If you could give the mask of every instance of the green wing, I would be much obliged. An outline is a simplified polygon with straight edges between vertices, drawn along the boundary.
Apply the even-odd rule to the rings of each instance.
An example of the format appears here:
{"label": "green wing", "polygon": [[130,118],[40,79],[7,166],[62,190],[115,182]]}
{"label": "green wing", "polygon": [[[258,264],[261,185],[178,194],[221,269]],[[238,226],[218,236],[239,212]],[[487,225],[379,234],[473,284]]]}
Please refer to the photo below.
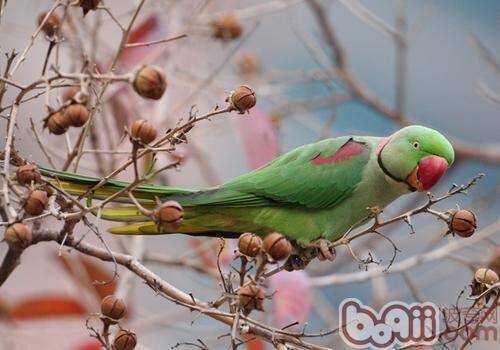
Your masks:
{"label": "green wing", "polygon": [[[243,207],[275,205],[303,206],[309,208],[328,208],[336,205],[353,193],[362,177],[362,172],[370,157],[371,145],[360,138],[354,139],[347,137],[326,140],[313,144],[300,147],[282,156],[262,167],[254,171],[236,178],[214,190],[211,194],[205,192],[205,195],[195,196],[184,202],[194,205],[211,205],[235,207]],[[324,162],[312,162],[318,157],[323,157]],[[343,147],[345,152],[339,154]]]}

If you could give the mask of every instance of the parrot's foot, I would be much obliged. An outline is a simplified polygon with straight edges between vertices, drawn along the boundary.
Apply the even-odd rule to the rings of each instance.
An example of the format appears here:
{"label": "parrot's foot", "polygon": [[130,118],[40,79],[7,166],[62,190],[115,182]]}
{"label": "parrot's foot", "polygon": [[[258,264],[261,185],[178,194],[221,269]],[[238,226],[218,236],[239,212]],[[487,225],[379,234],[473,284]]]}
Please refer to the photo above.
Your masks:
{"label": "parrot's foot", "polygon": [[335,250],[333,246],[332,247],[332,242],[326,239],[318,239],[305,246],[295,246],[294,251],[288,259],[285,264],[285,269],[289,271],[298,270],[303,270],[313,259],[317,258],[321,261],[326,261],[324,260],[333,261],[335,258]]}
{"label": "parrot's foot", "polygon": [[309,246],[315,248],[316,250],[316,256],[317,256],[319,260],[323,261],[327,260],[330,261],[334,261],[336,255],[335,253],[335,249],[332,245],[332,242],[326,239],[321,238],[311,242]]}

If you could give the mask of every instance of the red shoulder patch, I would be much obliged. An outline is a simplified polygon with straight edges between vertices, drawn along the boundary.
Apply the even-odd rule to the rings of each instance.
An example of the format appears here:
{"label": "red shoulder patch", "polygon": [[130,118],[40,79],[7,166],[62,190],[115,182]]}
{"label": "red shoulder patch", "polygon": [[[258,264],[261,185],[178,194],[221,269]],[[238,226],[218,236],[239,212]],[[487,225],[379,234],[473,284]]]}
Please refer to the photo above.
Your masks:
{"label": "red shoulder patch", "polygon": [[331,163],[338,161],[344,160],[357,155],[361,154],[366,148],[365,144],[357,142],[352,139],[350,139],[334,153],[330,156],[326,157],[320,154],[315,157],[310,161],[312,164],[319,165]]}

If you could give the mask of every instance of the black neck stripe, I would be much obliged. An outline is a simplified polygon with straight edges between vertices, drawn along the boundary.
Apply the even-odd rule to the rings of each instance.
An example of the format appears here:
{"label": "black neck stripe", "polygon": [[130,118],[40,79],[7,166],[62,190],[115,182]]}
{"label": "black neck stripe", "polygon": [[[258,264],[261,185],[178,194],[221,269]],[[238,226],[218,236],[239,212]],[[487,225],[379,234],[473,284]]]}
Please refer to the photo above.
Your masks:
{"label": "black neck stripe", "polygon": [[384,149],[387,144],[381,148],[377,157],[377,161],[380,168],[381,168],[385,175],[386,175],[392,179],[397,182],[406,184],[408,186],[409,190],[413,192],[417,190],[415,188],[404,179],[397,177],[388,171],[388,170],[383,163],[382,158],[382,153]]}

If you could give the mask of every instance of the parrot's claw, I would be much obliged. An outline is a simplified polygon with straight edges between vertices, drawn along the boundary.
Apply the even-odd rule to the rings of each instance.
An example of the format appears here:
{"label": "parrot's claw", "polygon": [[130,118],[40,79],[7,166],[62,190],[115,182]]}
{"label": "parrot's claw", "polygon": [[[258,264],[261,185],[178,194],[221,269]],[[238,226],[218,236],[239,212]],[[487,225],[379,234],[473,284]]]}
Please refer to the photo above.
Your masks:
{"label": "parrot's claw", "polygon": [[323,261],[327,260],[330,261],[334,261],[336,256],[334,247],[330,246],[332,242],[326,239],[320,238],[311,243],[312,247],[316,248],[316,256],[317,256],[319,260]]}

